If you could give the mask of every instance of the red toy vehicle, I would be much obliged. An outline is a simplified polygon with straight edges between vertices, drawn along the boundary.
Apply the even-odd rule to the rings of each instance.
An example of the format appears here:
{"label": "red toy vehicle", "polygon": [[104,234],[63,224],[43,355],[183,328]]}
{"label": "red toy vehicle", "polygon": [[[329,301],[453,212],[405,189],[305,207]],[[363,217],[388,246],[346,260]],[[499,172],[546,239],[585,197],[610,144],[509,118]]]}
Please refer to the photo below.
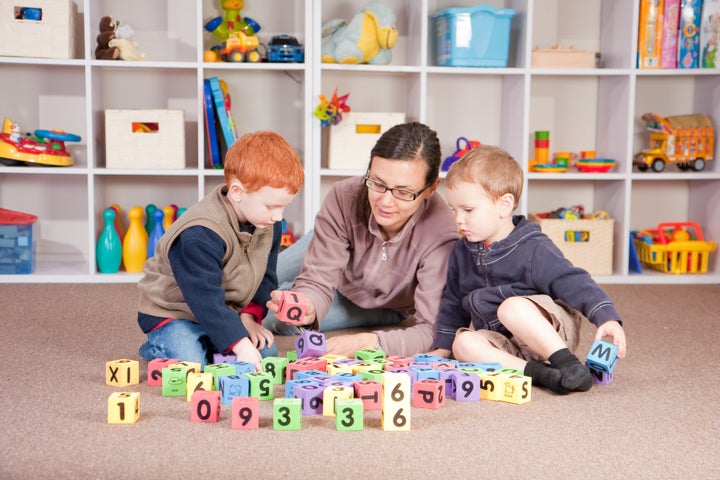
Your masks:
{"label": "red toy vehicle", "polygon": [[59,130],[35,130],[34,135],[28,134],[24,136],[20,135],[18,126],[9,118],[5,118],[0,136],[0,162],[8,166],[32,164],[55,166],[70,166],[74,163],[71,155],[65,148],[65,141],[81,141],[81,136]]}

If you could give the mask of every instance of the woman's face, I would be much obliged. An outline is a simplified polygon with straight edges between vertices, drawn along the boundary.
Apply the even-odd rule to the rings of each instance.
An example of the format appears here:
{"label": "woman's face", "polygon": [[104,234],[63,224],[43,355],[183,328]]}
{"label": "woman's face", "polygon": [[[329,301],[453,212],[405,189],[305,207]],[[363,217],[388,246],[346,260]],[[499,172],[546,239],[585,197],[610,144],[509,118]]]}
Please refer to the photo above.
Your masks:
{"label": "woman's face", "polygon": [[426,187],[425,180],[428,167],[422,159],[406,160],[399,160],[387,159],[375,156],[372,160],[371,166],[367,177],[378,185],[393,189],[404,190],[415,193],[423,191],[412,201],[402,200],[394,197],[389,189],[383,193],[368,188],[368,197],[372,214],[382,231],[385,240],[391,239],[402,229],[409,219],[419,208],[423,200],[432,196],[437,189],[437,182],[422,191]]}

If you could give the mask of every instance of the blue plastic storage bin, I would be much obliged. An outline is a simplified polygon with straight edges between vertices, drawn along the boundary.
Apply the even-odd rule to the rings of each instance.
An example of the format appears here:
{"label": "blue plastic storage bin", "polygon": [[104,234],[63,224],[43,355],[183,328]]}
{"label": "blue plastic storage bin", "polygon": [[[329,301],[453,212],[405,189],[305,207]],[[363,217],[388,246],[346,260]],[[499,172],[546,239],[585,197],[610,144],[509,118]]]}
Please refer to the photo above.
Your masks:
{"label": "blue plastic storage bin", "polygon": [[479,5],[468,8],[449,8],[434,14],[436,64],[440,66],[477,67],[507,67],[511,19],[515,14],[514,9],[501,9],[483,5]]}
{"label": "blue plastic storage bin", "polygon": [[0,208],[0,274],[28,274],[34,272],[35,262],[35,224],[37,220],[37,216]]}

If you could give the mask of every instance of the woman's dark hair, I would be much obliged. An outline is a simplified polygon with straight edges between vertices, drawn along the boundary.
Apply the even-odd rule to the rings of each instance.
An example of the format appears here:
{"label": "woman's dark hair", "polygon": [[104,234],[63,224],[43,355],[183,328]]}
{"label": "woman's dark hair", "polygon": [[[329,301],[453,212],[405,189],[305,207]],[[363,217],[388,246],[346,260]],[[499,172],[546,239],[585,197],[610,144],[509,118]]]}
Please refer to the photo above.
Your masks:
{"label": "woman's dark hair", "polygon": [[[438,179],[441,162],[441,152],[440,143],[436,132],[420,122],[410,122],[402,124],[395,125],[381,135],[371,151],[367,171],[371,169],[373,157],[379,157],[390,160],[411,161],[419,158],[424,161],[427,167],[425,187]],[[357,195],[357,207],[361,217],[365,222],[369,219],[371,211],[369,205],[367,189],[363,183]]]}

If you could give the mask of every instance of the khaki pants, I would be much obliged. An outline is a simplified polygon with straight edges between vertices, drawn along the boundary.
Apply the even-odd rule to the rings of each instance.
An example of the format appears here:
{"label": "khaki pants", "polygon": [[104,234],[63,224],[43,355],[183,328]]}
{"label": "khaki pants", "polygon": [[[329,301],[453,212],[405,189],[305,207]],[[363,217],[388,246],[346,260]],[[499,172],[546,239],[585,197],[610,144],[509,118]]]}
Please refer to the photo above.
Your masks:
{"label": "khaki pants", "polygon": [[[547,295],[533,295],[524,297],[533,302],[552,325],[566,344],[572,353],[577,349],[579,342],[579,336],[581,324],[585,317],[582,313],[559,300],[555,301]],[[533,360],[538,361],[543,361],[547,360],[532,350],[521,340],[515,337],[509,338],[499,332],[488,330],[480,330],[475,333],[484,337],[495,347],[527,361]],[[457,332],[470,330],[462,328]]]}

